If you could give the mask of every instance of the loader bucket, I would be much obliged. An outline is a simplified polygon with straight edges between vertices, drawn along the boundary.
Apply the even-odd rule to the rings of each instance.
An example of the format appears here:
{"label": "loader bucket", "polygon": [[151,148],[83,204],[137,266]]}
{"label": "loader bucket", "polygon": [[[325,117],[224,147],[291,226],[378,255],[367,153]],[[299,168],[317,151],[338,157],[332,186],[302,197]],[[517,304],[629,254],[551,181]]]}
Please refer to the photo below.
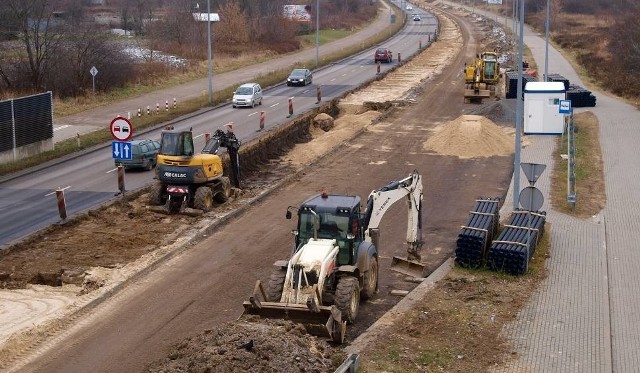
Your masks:
{"label": "loader bucket", "polygon": [[[337,343],[343,343],[346,331],[346,321],[342,321],[340,312],[335,305],[329,306],[320,306],[311,301],[304,304],[273,302],[260,301],[257,296],[258,291],[255,291],[248,301],[243,302],[244,310],[244,314],[256,315],[264,318],[288,320],[303,325],[309,334],[330,339]],[[256,284],[256,289],[262,293],[262,287],[259,280]]]}
{"label": "loader bucket", "polygon": [[421,278],[426,277],[425,268],[424,264],[420,263],[421,262],[415,260],[411,260],[407,258],[397,257],[393,256],[390,270],[400,273],[417,278]]}

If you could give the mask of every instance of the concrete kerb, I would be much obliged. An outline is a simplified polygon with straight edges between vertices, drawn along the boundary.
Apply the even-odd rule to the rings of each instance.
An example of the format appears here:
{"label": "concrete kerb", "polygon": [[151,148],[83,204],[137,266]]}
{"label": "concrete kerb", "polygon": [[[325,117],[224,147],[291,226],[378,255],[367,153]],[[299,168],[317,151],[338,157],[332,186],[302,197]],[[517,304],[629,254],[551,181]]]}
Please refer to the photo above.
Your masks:
{"label": "concrete kerb", "polygon": [[423,301],[427,293],[435,287],[436,282],[444,278],[454,266],[454,259],[452,256],[426,278],[390,310],[388,311],[363,333],[354,340],[350,345],[345,348],[346,354],[360,354],[365,351],[368,345],[377,340],[385,334],[386,330],[394,324],[396,320],[400,319],[408,312],[415,307],[417,303]]}

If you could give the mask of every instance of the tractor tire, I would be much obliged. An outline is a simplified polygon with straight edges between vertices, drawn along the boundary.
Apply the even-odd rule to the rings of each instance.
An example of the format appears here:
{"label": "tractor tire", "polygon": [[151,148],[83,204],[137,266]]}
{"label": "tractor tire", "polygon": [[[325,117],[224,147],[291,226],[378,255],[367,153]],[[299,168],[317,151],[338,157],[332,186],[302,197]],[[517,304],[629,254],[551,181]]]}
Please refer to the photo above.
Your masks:
{"label": "tractor tire", "polygon": [[213,194],[211,189],[207,186],[202,186],[197,188],[196,192],[195,192],[193,205],[195,209],[199,209],[205,212],[211,211],[213,204]]}
{"label": "tractor tire", "polygon": [[274,267],[270,276],[266,292],[267,297],[267,301],[274,302],[280,302],[282,295],[284,287],[284,283],[286,275],[286,269],[279,267]]}
{"label": "tractor tire", "polygon": [[378,279],[378,262],[377,257],[371,257],[370,262],[369,269],[364,273],[363,288],[361,292],[361,296],[363,300],[367,300],[373,297],[377,291]]}
{"label": "tractor tire", "polygon": [[231,180],[227,177],[222,177],[219,184],[216,186],[215,191],[213,197],[216,202],[221,204],[227,202],[231,195]]}
{"label": "tractor tire", "polygon": [[163,205],[165,202],[165,198],[163,198],[163,194],[164,184],[160,183],[154,183],[151,187],[149,191],[149,203],[152,205]]}
{"label": "tractor tire", "polygon": [[350,276],[340,277],[338,282],[335,294],[335,304],[342,314],[342,320],[347,321],[347,324],[352,324],[356,319],[359,307],[360,295],[358,278]]}

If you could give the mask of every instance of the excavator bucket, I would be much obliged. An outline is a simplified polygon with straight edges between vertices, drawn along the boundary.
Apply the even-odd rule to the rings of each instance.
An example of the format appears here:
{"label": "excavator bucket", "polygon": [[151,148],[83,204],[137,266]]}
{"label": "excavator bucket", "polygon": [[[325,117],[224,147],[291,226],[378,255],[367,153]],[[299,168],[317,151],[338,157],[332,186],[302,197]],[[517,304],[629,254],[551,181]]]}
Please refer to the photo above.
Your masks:
{"label": "excavator bucket", "polygon": [[426,270],[425,265],[420,262],[415,260],[411,260],[407,258],[397,257],[393,256],[392,261],[390,269],[393,271],[417,278],[421,278],[426,277]]}
{"label": "excavator bucket", "polygon": [[311,299],[305,304],[286,303],[276,302],[267,302],[258,298],[266,299],[265,293],[260,280],[257,280],[253,295],[248,300],[243,303],[244,309],[244,314],[256,315],[265,318],[288,320],[300,324],[305,327],[306,331],[310,334],[330,339],[337,343],[343,343],[346,331],[346,321],[342,321],[341,313],[334,305],[330,306],[321,306]]}

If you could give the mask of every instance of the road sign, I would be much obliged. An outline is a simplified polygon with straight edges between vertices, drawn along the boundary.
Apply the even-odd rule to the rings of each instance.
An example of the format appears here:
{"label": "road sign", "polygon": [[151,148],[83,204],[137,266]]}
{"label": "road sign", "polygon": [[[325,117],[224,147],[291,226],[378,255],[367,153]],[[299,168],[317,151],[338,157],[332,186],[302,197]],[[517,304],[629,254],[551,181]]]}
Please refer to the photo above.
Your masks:
{"label": "road sign", "polygon": [[110,126],[110,131],[114,140],[121,141],[128,141],[132,137],[133,133],[133,127],[130,121],[125,118],[121,117],[116,117],[111,121]]}
{"label": "road sign", "polygon": [[92,66],[92,68],[90,70],[91,75],[95,77],[97,75],[98,71],[96,67],[94,66]]}
{"label": "road sign", "polygon": [[113,141],[112,144],[112,155],[114,159],[128,160],[132,160],[132,152],[131,143],[127,142]]}
{"label": "road sign", "polygon": [[570,114],[572,113],[571,100],[560,100],[559,109],[559,113],[562,114]]}
{"label": "road sign", "polygon": [[546,168],[546,164],[525,163],[521,163],[521,167],[527,179],[531,185],[534,185],[542,173]]}
{"label": "road sign", "polygon": [[519,197],[519,201],[523,208],[528,211],[539,211],[542,206],[544,202],[544,196],[540,190],[532,186],[528,186],[523,189],[520,193]]}

